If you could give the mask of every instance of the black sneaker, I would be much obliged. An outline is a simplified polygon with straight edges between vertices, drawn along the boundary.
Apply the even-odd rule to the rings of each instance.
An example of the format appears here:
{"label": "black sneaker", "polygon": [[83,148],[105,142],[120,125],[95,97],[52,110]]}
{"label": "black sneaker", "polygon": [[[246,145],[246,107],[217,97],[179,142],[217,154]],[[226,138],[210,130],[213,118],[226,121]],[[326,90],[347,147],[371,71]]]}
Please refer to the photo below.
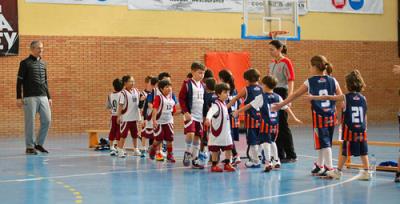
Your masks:
{"label": "black sneaker", "polygon": [[190,166],[191,159],[192,157],[191,158],[191,153],[187,152],[185,152],[184,155],[183,161],[183,165],[187,167]]}
{"label": "black sneaker", "polygon": [[318,177],[328,177],[327,173],[329,170],[325,168],[324,168],[322,172],[318,174]]}
{"label": "black sneaker", "polygon": [[37,155],[38,154],[36,150],[33,148],[26,148],[26,154],[29,155]]}
{"label": "black sneaker", "polygon": [[204,169],[204,166],[199,164],[199,161],[197,157],[196,159],[192,160],[192,169]]}
{"label": "black sneaker", "polygon": [[314,164],[314,168],[311,172],[311,175],[316,176],[320,173],[323,168],[320,167],[316,164]]}
{"label": "black sneaker", "polygon": [[40,145],[35,145],[35,149],[43,153],[49,153],[46,149],[42,148],[44,147]]}
{"label": "black sneaker", "polygon": [[397,183],[399,183],[400,181],[400,172],[398,172],[397,171],[396,176],[394,181]]}

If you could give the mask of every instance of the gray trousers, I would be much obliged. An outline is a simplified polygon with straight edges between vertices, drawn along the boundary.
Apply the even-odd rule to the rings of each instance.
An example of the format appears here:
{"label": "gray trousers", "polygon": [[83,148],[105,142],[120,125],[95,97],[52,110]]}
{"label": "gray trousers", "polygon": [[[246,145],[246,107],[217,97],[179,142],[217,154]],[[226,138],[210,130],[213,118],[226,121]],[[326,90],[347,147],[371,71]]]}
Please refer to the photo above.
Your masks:
{"label": "gray trousers", "polygon": [[[24,103],[24,109],[25,131],[25,138],[26,148],[33,148],[35,144],[39,145],[43,145],[47,136],[51,121],[51,112],[49,102],[47,96],[39,96],[37,97],[27,97],[23,99]],[[34,141],[35,125],[35,118],[37,112],[40,116],[40,128],[39,133],[36,138],[36,141]]]}

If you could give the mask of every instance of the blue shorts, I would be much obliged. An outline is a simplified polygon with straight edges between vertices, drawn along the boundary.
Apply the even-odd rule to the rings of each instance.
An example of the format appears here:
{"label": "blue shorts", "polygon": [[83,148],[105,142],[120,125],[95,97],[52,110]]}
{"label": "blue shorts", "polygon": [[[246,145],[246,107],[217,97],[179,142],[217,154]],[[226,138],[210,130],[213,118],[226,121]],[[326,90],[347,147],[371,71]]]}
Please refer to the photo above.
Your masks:
{"label": "blue shorts", "polygon": [[276,142],[277,136],[279,136],[275,133],[269,133],[271,134],[264,133],[260,133],[260,144],[267,143],[272,144],[270,143]]}
{"label": "blue shorts", "polygon": [[319,150],[320,149],[332,147],[332,140],[334,131],[334,127],[326,127],[322,128],[314,128],[313,133],[314,141],[315,145],[315,149]]}
{"label": "blue shorts", "polygon": [[260,144],[260,140],[259,129],[257,128],[248,128],[246,134],[247,144],[250,145],[258,145]]}
{"label": "blue shorts", "polygon": [[363,156],[368,155],[368,148],[367,141],[358,142],[348,141],[343,141],[342,150],[342,155],[345,156],[355,156],[355,157],[359,156]]}
{"label": "blue shorts", "polygon": [[231,128],[231,134],[233,141],[239,141],[239,128]]}

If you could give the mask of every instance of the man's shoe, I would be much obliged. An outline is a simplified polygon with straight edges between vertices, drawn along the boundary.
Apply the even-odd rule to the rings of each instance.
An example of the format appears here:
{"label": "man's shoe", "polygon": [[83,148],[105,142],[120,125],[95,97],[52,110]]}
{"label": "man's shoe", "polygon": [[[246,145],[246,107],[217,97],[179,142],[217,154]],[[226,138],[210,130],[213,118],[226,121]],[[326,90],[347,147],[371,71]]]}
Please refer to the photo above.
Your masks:
{"label": "man's shoe", "polygon": [[37,155],[38,154],[36,150],[33,148],[26,148],[26,154],[29,155]]}
{"label": "man's shoe", "polygon": [[49,153],[46,149],[42,148],[44,147],[40,145],[35,145],[35,149],[43,153]]}

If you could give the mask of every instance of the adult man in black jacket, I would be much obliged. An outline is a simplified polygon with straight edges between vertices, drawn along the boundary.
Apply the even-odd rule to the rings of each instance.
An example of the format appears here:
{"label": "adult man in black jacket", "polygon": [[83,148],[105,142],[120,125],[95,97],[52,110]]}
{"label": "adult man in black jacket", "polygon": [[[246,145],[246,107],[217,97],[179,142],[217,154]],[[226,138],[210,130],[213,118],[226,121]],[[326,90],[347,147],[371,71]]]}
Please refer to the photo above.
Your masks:
{"label": "adult man in black jacket", "polygon": [[[51,97],[48,88],[46,63],[42,61],[43,43],[39,41],[33,41],[30,46],[31,52],[29,57],[20,62],[20,65],[18,73],[16,90],[17,94],[17,107],[24,108],[25,132],[26,154],[30,154],[37,155],[37,150],[43,153],[48,153],[48,151],[42,147],[47,136],[51,121],[51,112],[50,108],[52,104]],[[35,115],[39,112],[40,116],[40,129],[37,137],[35,142],[34,139]]]}

